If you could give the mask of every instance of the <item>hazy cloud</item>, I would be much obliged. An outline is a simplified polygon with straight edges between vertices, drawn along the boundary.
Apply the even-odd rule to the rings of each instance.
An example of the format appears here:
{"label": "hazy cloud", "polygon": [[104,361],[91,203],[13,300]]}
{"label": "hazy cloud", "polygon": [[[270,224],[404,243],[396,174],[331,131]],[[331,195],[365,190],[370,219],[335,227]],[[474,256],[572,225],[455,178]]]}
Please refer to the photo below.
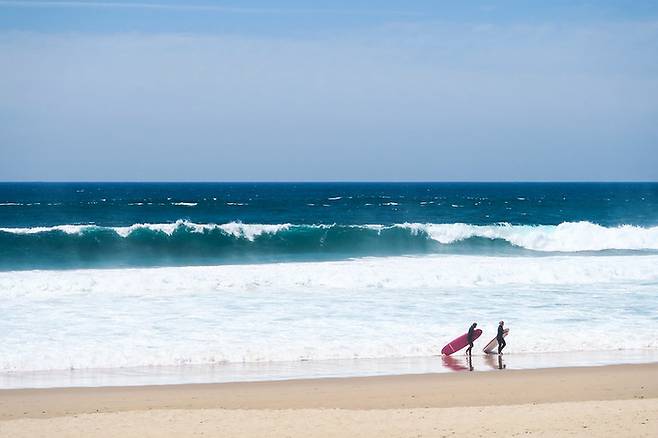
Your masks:
{"label": "hazy cloud", "polygon": [[26,0],[0,0],[0,6],[19,8],[90,8],[113,9],[136,9],[178,11],[212,12],[236,14],[326,14],[349,15],[392,15],[411,16],[416,14],[406,11],[396,11],[384,9],[377,7],[366,9],[351,8],[347,9],[317,8],[267,7],[238,7],[213,4],[198,4],[187,2],[178,3],[174,2],[165,3],[159,2],[134,2],[88,1],[66,1],[52,0],[48,1]]}
{"label": "hazy cloud", "polygon": [[0,33],[0,166],[0,179],[160,179],[195,180],[388,179],[435,180],[658,179],[658,24],[654,22],[603,23],[586,25],[501,25],[494,23],[461,24],[400,22],[331,37],[271,38],[245,35],[123,34],[100,35],[17,33]]}

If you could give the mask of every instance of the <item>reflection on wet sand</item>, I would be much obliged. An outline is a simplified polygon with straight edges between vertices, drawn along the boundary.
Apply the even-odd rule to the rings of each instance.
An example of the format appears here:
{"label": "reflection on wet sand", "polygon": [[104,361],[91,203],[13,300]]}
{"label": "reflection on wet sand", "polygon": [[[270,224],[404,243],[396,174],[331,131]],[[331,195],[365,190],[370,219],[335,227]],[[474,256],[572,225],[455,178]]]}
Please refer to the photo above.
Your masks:
{"label": "reflection on wet sand", "polygon": [[474,361],[476,366],[485,365],[492,369],[502,370],[507,368],[502,355],[490,354],[482,356],[466,356],[462,357],[442,356],[443,366],[452,371],[475,371]]}
{"label": "reflection on wet sand", "polygon": [[501,355],[491,354],[487,354],[485,357],[485,361],[487,365],[491,367],[493,369],[497,369],[501,370],[506,368],[506,365],[503,360],[503,356]]}
{"label": "reflection on wet sand", "polygon": [[461,361],[454,357],[450,356],[444,356],[446,355],[442,356],[443,363],[446,368],[448,368],[453,371],[464,371],[468,369],[468,368],[461,363]]}

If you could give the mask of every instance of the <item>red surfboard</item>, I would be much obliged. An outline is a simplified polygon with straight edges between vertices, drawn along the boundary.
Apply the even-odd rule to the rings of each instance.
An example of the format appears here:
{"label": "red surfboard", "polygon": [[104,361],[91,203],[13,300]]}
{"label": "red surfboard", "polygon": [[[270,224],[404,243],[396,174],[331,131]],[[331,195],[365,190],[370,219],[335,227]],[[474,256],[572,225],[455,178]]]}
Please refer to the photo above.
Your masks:
{"label": "red surfboard", "polygon": [[[462,349],[468,345],[468,334],[465,334],[455,339],[443,347],[441,353],[448,356]],[[480,337],[482,333],[482,329],[477,329],[474,331],[474,335],[473,339],[474,341]]]}

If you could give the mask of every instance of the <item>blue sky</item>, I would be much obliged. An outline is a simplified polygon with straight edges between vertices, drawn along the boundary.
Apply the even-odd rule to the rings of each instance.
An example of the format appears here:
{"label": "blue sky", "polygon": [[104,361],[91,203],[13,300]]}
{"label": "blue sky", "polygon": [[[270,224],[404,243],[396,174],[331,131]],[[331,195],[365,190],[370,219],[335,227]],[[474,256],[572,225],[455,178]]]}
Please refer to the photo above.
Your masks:
{"label": "blue sky", "polygon": [[334,1],[330,2],[98,1],[0,1],[0,180],[513,180],[658,180],[658,2],[538,2]]}

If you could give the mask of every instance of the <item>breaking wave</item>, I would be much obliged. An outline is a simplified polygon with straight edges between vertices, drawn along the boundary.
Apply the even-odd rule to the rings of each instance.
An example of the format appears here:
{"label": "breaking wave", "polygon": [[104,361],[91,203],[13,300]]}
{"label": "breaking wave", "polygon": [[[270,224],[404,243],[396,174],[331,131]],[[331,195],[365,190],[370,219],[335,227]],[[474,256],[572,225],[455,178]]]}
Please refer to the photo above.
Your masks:
{"label": "breaking wave", "polygon": [[402,223],[389,225],[375,224],[342,225],[338,224],[247,224],[236,222],[220,224],[202,224],[180,220],[170,223],[106,227],[89,224],[23,228],[0,228],[0,267],[7,269],[100,266],[138,266],[198,264],[242,260],[253,261],[260,257],[267,261],[295,258],[376,256],[381,255],[462,253],[473,254],[564,253],[611,251],[658,251],[658,227],[643,227],[627,225],[607,227],[588,222],[567,222],[556,225],[513,225],[505,223],[491,225]]}

